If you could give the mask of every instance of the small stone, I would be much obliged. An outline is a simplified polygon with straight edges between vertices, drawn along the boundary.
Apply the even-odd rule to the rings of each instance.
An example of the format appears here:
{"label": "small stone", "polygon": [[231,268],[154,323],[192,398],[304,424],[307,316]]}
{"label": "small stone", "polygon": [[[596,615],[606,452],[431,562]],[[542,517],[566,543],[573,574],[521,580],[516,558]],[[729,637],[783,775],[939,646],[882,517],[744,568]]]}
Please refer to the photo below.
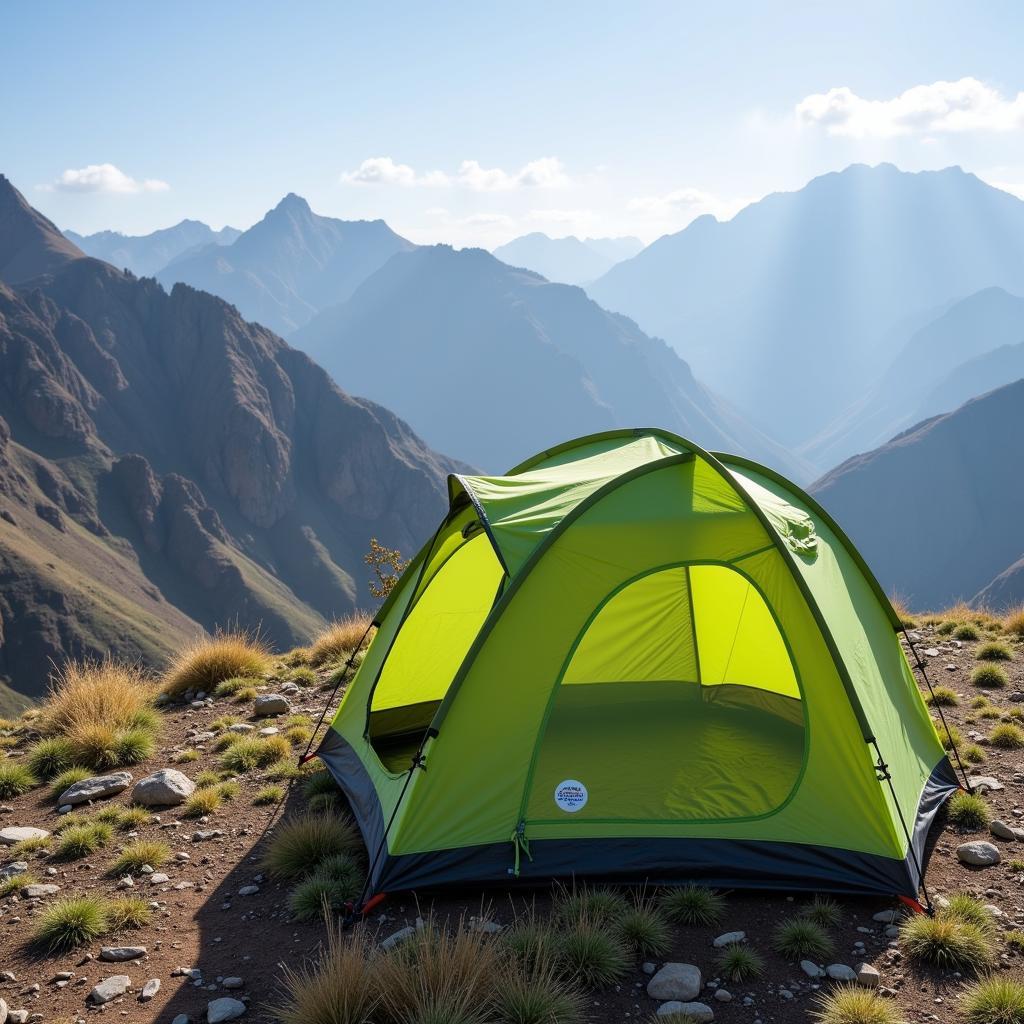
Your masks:
{"label": "small stone", "polygon": [[154,998],[160,989],[161,983],[160,978],[154,978],[148,980],[144,985],[139,996],[140,1002],[147,1002]]}
{"label": "small stone", "polygon": [[861,962],[854,969],[857,981],[861,986],[869,988],[878,988],[880,984],[880,975],[876,968],[869,964]]}
{"label": "small stone", "polygon": [[240,888],[238,891],[238,896],[248,896],[255,895],[260,891],[259,886],[255,885],[248,885]]}
{"label": "small stone", "polygon": [[983,867],[996,865],[1000,863],[1001,857],[999,850],[995,845],[984,841],[975,841],[962,844],[956,848],[957,858],[963,863],[969,865]]}
{"label": "small stone", "polygon": [[162,769],[136,782],[132,792],[133,802],[147,806],[175,806],[184,802],[195,790],[195,784],[186,775],[175,769]]}
{"label": "small stone", "polygon": [[288,700],[280,694],[267,694],[256,698],[253,711],[256,718],[287,713],[291,709]]}
{"label": "small stone", "polygon": [[993,836],[1005,840],[1020,840],[1024,839],[1024,830],[1010,826],[999,819],[992,821],[990,827],[990,831]]}
{"label": "small stone", "polygon": [[253,731],[255,730],[255,726],[247,723],[239,723],[229,726],[229,731],[235,733],[241,733]]}
{"label": "small stone", "polygon": [[125,962],[137,959],[147,954],[147,947],[143,946],[114,946],[110,947],[102,947],[100,953],[100,959],[106,962]]}
{"label": "small stone", "polygon": [[224,978],[222,984],[224,988],[233,990],[236,989],[240,989],[244,987],[244,982],[242,978],[235,976]]}
{"label": "small stone", "polygon": [[11,826],[0,829],[0,845],[10,846],[23,841],[32,840],[42,840],[48,838],[51,833],[44,829],[27,826]]}
{"label": "small stone", "polygon": [[59,806],[68,805],[75,805],[94,800],[111,796],[126,790],[133,780],[133,776],[130,772],[122,771],[103,776],[92,777],[75,783],[63,792],[57,801]]}
{"label": "small stone", "polygon": [[190,1019],[187,1014],[177,1014],[170,1024],[191,1024]]}
{"label": "small stone", "polygon": [[25,1009],[14,1009],[8,1011],[7,1020],[10,1024],[26,1024],[29,1018],[29,1011]]}
{"label": "small stone", "polygon": [[74,809],[72,804],[65,804],[58,807],[58,815],[64,815],[71,812]]}
{"label": "small stone", "polygon": [[979,793],[983,793],[987,791],[999,791],[1004,789],[1003,784],[998,781],[995,777],[989,776],[968,776],[968,784],[971,789]]}
{"label": "small stone", "polygon": [[245,1014],[247,1009],[246,1004],[232,997],[222,997],[209,1002],[207,1008],[207,1024],[219,1024],[223,1022],[233,1020]]}
{"label": "small stone", "polygon": [[159,885],[169,882],[169,876],[163,873],[156,872],[151,874],[149,880],[151,885]]}
{"label": "small stone", "polygon": [[706,1003],[671,1000],[662,1004],[657,1011],[657,1016],[680,1016],[696,1024],[705,1024],[714,1020],[714,1011]]}
{"label": "small stone", "polygon": [[649,962],[644,962],[641,967],[643,973],[647,975],[653,975],[656,970],[656,964]]}
{"label": "small stone", "polygon": [[727,990],[723,988],[719,988],[714,992],[714,997],[717,1001],[724,1002],[730,1002],[733,998],[732,994]]}
{"label": "small stone", "polygon": [[938,657],[940,653],[938,649],[934,647],[926,648],[924,652],[928,657]]}
{"label": "small stone", "polygon": [[26,861],[14,861],[0,869],[0,879],[5,879],[27,872],[29,866]]}
{"label": "small stone", "polygon": [[127,889],[134,888],[135,883],[131,877],[126,875],[119,879],[116,887],[119,889]]}
{"label": "small stone", "polygon": [[809,978],[816,979],[823,977],[824,973],[820,967],[814,963],[808,960],[801,960],[800,965],[801,969]]}
{"label": "small stone", "polygon": [[834,980],[848,982],[853,982],[857,980],[857,973],[850,966],[843,964],[833,964],[826,967],[826,973],[828,977]]}
{"label": "small stone", "polygon": [[872,919],[877,922],[887,924],[893,924],[901,917],[899,909],[894,908],[881,911],[874,914]]}
{"label": "small stone", "polygon": [[685,1003],[695,998],[701,990],[703,983],[701,969],[695,965],[683,963],[667,963],[652,977],[647,986],[647,993],[652,998],[660,1000],[677,1000]]}
{"label": "small stone", "polygon": [[259,729],[258,735],[262,736],[267,737],[279,734],[280,730],[276,727],[267,727]]}
{"label": "small stone", "polygon": [[97,984],[91,991],[87,1000],[96,1005],[102,1005],[119,996],[123,995],[131,986],[131,979],[125,975],[116,975]]}
{"label": "small stone", "polygon": [[717,948],[722,948],[729,945],[743,943],[746,939],[746,935],[745,931],[731,931],[718,936],[713,941],[713,946]]}
{"label": "small stone", "polygon": [[408,926],[388,936],[379,944],[381,948],[387,950],[399,945],[416,934],[416,929],[412,926]]}
{"label": "small stone", "polygon": [[31,898],[39,898],[56,893],[60,889],[60,885],[49,883],[42,883],[40,884],[33,884],[26,886],[23,892],[26,897]]}

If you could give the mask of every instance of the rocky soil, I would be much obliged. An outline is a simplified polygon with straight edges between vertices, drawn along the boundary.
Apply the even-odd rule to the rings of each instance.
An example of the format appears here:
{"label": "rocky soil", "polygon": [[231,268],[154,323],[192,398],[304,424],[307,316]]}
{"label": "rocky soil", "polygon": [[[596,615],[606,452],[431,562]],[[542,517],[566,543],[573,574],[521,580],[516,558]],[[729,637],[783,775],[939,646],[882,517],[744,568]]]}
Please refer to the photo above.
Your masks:
{"label": "rocky soil", "polygon": [[[61,861],[43,851],[15,861],[0,848],[0,875],[29,870],[41,884],[0,900],[0,998],[9,1006],[7,1021],[71,1022],[111,1013],[128,1022],[270,1021],[282,963],[296,965],[316,952],[324,926],[295,922],[288,908],[289,888],[266,879],[257,864],[277,821],[303,805],[302,785],[292,783],[281,806],[254,806],[253,797],[267,783],[260,770],[239,777],[240,793],[205,819],[186,819],[179,803],[151,806],[152,819],[138,829],[137,838],[165,840],[173,850],[169,863],[124,879],[108,873],[121,845],[132,837],[116,836],[105,848],[81,860]],[[897,903],[874,899],[841,899],[842,922],[831,931],[837,951],[829,963],[788,963],[771,949],[771,935],[780,920],[796,910],[805,898],[729,892],[725,917],[716,927],[675,929],[671,951],[658,963],[638,963],[621,985],[589,994],[594,1022],[647,1019],[660,1007],[678,1009],[678,1003],[702,1003],[698,1015],[726,1024],[789,1024],[810,1019],[816,996],[839,979],[858,979],[892,999],[907,1022],[958,1020],[957,1003],[966,978],[909,967],[901,953],[893,925],[905,912]],[[939,825],[926,879],[934,900],[965,891],[990,905],[1002,932],[1024,927],[1024,840],[1009,837],[1024,826],[1024,750],[997,750],[984,742],[998,718],[979,719],[969,705],[978,692],[969,681],[977,643],[951,641],[925,626],[916,633],[934,685],[950,686],[962,699],[946,715],[966,736],[973,732],[986,760],[970,767],[972,774],[991,778],[985,797],[1001,826],[969,835]],[[140,780],[168,768],[170,777],[146,784],[150,800],[180,800],[191,785],[175,779],[219,767],[211,721],[235,713],[255,730],[276,727],[274,716],[254,718],[255,705],[205,700],[163,708],[165,723],[159,754],[131,770],[132,783],[94,803],[129,805]],[[44,957],[28,941],[38,916],[54,899],[81,894],[124,895],[143,895],[155,910],[150,925],[106,936],[77,952]],[[541,891],[396,894],[374,912],[368,924],[383,942],[431,911],[441,917],[473,916],[498,929],[530,903],[544,913],[552,893]],[[736,930],[766,958],[766,976],[750,984],[723,984],[715,977],[716,939]],[[53,832],[60,816],[46,788],[6,802],[0,810],[0,829],[33,828]],[[1024,647],[1018,644],[1007,669],[1012,685],[987,694],[1004,715],[1024,707]],[[284,684],[289,714],[318,715],[326,695],[320,689]],[[959,862],[957,848],[972,842],[992,843],[1000,860],[989,867],[971,867]],[[1024,978],[1024,956],[1003,947],[999,968],[1018,979]],[[186,750],[199,752],[196,760],[182,761],[177,755]]]}

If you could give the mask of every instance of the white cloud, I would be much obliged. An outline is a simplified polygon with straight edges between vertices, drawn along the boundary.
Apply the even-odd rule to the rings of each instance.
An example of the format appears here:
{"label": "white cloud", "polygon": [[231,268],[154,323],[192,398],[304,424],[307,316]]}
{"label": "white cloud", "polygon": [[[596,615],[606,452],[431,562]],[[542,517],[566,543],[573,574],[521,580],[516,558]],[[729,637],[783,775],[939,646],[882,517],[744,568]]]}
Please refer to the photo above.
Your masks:
{"label": "white cloud", "polygon": [[710,193],[691,187],[685,187],[662,195],[638,197],[629,200],[626,205],[627,211],[639,216],[674,222],[684,219],[688,221],[704,214],[711,214],[720,220],[728,220],[751,201],[746,199],[725,200]]}
{"label": "white cloud", "polygon": [[53,184],[39,186],[41,190],[90,193],[107,193],[126,194],[167,191],[170,187],[167,182],[156,179],[137,180],[127,175],[113,164],[90,165],[77,169],[66,169]]}
{"label": "white cloud", "polygon": [[408,164],[397,163],[390,156],[367,158],[353,171],[344,172],[341,176],[342,183],[362,185],[433,186],[458,186],[477,191],[508,191],[524,188],[553,188],[567,185],[570,180],[561,162],[555,157],[545,157],[529,162],[516,172],[511,173],[499,168],[485,168],[476,160],[463,160],[454,176],[441,171],[432,171],[422,175]]}
{"label": "white cloud", "polygon": [[886,138],[911,134],[930,135],[978,131],[1005,132],[1024,128],[1024,91],[1012,98],[1006,97],[998,90],[972,77],[966,77],[954,82],[942,81],[912,87],[894,98],[882,100],[869,100],[859,96],[847,87],[832,88],[826,93],[809,95],[794,107],[798,123],[823,127],[829,135],[857,138],[875,137]]}
{"label": "white cloud", "polygon": [[588,224],[594,221],[596,216],[593,210],[587,209],[534,209],[528,212],[528,219],[532,221],[556,224]]}

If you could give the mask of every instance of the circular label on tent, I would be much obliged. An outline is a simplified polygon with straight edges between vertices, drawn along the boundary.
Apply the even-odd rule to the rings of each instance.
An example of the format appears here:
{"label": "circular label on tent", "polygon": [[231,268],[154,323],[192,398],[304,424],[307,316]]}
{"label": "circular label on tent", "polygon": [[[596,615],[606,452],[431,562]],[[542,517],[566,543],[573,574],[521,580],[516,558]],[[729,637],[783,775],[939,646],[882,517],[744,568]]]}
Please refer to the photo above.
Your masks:
{"label": "circular label on tent", "polygon": [[580,781],[573,779],[569,779],[560,783],[556,788],[554,794],[554,800],[557,806],[562,810],[569,813],[576,813],[585,806],[588,800],[588,792],[586,786]]}

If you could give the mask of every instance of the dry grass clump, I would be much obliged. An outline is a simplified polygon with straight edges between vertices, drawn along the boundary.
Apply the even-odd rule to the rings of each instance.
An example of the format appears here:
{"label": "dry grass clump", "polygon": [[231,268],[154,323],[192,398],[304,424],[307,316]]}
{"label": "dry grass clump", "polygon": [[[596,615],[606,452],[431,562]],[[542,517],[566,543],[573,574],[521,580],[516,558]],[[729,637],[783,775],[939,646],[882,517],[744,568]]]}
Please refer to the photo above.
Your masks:
{"label": "dry grass clump", "polygon": [[275,784],[271,784],[260,789],[253,797],[253,804],[259,806],[276,804],[284,798],[285,790],[281,785]]}
{"label": "dry grass clump", "polygon": [[901,596],[894,594],[889,597],[890,603],[900,622],[901,627],[905,629],[915,629],[918,625],[918,619]]}
{"label": "dry grass clump", "polygon": [[975,654],[976,660],[987,661],[1009,661],[1013,660],[1013,652],[1009,645],[1002,641],[990,641],[978,647]]}
{"label": "dry grass clump", "polygon": [[562,922],[569,922],[585,917],[594,922],[607,924],[619,921],[624,917],[629,907],[627,900],[620,892],[609,887],[594,887],[584,884],[578,886],[574,883],[569,889],[559,885],[556,890],[554,902],[554,913]]}
{"label": "dry grass clump", "polygon": [[370,624],[371,618],[367,613],[355,612],[332,622],[318,634],[308,649],[308,664],[318,667],[350,656],[360,643]]}
{"label": "dry grass clump", "polygon": [[20,874],[8,876],[0,880],[0,898],[2,898],[19,893],[28,886],[39,883],[39,879],[28,872],[23,872]]}
{"label": "dry grass clump", "polygon": [[623,939],[614,931],[610,930],[604,922],[581,915],[561,930],[558,939],[558,960],[561,967],[570,977],[575,978],[588,987],[603,988],[620,981],[628,969],[631,962],[630,950]]}
{"label": "dry grass clump", "polygon": [[315,871],[322,861],[335,854],[356,855],[363,845],[359,833],[350,819],[328,815],[301,814],[287,820],[277,828],[262,862],[262,867],[277,878],[298,878]]}
{"label": "dry grass clump", "polygon": [[1007,675],[1003,669],[997,665],[989,663],[978,666],[971,675],[971,682],[979,688],[998,689],[1005,688],[1008,684],[1009,680]]}
{"label": "dry grass clump", "polygon": [[617,932],[638,957],[661,956],[668,952],[671,945],[671,931],[666,916],[650,901],[643,898],[637,898],[634,903],[616,922]]}
{"label": "dry grass clump", "polygon": [[989,735],[989,744],[999,749],[1010,750],[1019,750],[1024,748],[1024,730],[1012,723],[1008,722],[995,726]]}
{"label": "dry grass clump", "polygon": [[854,985],[844,985],[836,988],[820,997],[813,1016],[821,1024],[901,1024],[902,1019],[898,1009],[892,1003],[885,1000],[874,992]]}
{"label": "dry grass clump", "polygon": [[109,823],[100,821],[90,821],[85,823],[73,825],[61,831],[56,853],[57,857],[63,859],[75,859],[90,855],[106,845],[112,837],[113,829]]}
{"label": "dry grass clump", "polygon": [[233,742],[222,753],[220,761],[224,769],[241,775],[258,767],[266,767],[278,761],[292,756],[291,745],[284,736],[275,735],[267,737],[252,737],[244,736]]}
{"label": "dry grass clump", "polygon": [[109,927],[108,907],[109,901],[96,895],[59,900],[49,905],[40,916],[33,934],[33,941],[50,953],[59,953],[88,944],[105,933]]}
{"label": "dry grass clump", "polygon": [[961,1005],[968,1024],[1024,1024],[1024,982],[1009,978],[993,976],[977,983],[967,990]]}
{"label": "dry grass clump", "polygon": [[107,909],[109,931],[118,931],[143,927],[149,923],[152,917],[152,911],[147,901],[141,897],[130,896],[112,899],[108,902]]}
{"label": "dry grass clump", "polygon": [[312,920],[322,916],[325,904],[332,910],[341,910],[347,902],[356,900],[362,892],[365,880],[365,874],[359,861],[348,853],[332,854],[322,860],[313,874],[298,884],[290,898],[290,908],[297,919],[305,921]]}
{"label": "dry grass clump", "polygon": [[21,795],[38,784],[38,780],[25,765],[15,762],[0,763],[0,799],[10,799]]}
{"label": "dry grass clump", "polygon": [[990,966],[994,959],[995,952],[990,918],[979,924],[976,914],[966,912],[965,906],[951,907],[937,912],[935,916],[917,915],[908,918],[901,927],[900,946],[908,960],[917,964],[964,973],[976,973]]}
{"label": "dry grass clump", "polygon": [[188,818],[200,818],[211,814],[219,808],[224,800],[218,786],[197,789],[185,802],[182,809],[182,816]]}
{"label": "dry grass clump", "polygon": [[127,845],[122,849],[121,853],[110,869],[111,875],[132,875],[140,873],[145,865],[156,868],[165,863],[171,856],[171,849],[165,842],[150,840],[138,840]]}
{"label": "dry grass clump", "polygon": [[1008,610],[1004,615],[1002,622],[1004,631],[1015,636],[1019,639],[1024,640],[1024,604],[1019,604]]}
{"label": "dry grass clump", "polygon": [[222,682],[239,677],[248,679],[261,678],[271,669],[272,659],[269,647],[259,636],[245,632],[218,632],[211,637],[197,637],[184,647],[173,661],[164,676],[162,690],[173,697],[190,690],[211,692]]}
{"label": "dry grass clump", "polygon": [[925,698],[926,702],[929,706],[939,706],[943,707],[956,706],[959,704],[959,698],[955,691],[948,687],[938,686]]}

